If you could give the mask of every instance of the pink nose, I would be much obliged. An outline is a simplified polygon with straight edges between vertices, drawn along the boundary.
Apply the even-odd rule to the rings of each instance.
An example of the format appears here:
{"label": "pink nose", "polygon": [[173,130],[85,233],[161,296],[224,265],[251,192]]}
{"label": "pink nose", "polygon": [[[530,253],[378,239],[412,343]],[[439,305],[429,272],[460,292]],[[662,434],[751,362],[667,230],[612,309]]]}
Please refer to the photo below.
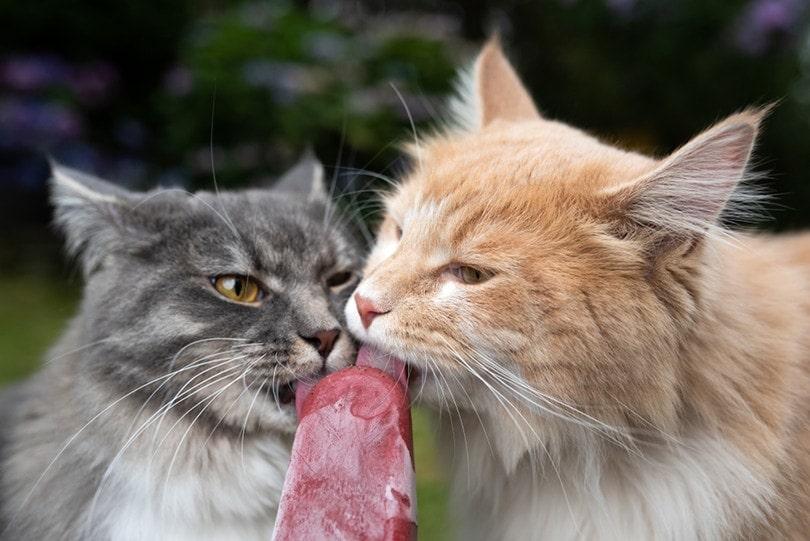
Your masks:
{"label": "pink nose", "polygon": [[373,301],[364,297],[357,292],[354,297],[356,302],[357,310],[363,325],[367,330],[376,316],[389,312],[385,310],[382,310],[375,305]]}

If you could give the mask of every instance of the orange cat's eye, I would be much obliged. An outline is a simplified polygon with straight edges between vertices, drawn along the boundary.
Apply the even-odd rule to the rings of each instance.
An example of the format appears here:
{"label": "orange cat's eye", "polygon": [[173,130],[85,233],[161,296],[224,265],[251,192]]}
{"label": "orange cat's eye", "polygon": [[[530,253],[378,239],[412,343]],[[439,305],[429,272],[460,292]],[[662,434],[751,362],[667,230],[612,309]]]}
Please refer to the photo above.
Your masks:
{"label": "orange cat's eye", "polygon": [[236,302],[248,304],[255,303],[261,300],[265,295],[264,291],[257,281],[247,276],[230,274],[212,277],[211,282],[216,291],[228,299]]}
{"label": "orange cat's eye", "polygon": [[492,273],[474,267],[463,265],[451,265],[447,270],[450,274],[462,283],[471,285],[481,283],[491,278]]}

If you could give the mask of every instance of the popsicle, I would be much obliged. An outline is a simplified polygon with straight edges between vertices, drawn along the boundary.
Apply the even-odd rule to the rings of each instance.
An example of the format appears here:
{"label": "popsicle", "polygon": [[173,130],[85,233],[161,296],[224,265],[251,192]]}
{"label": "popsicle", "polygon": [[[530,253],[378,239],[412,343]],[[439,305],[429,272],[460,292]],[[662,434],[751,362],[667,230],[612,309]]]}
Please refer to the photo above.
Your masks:
{"label": "popsicle", "polygon": [[278,541],[335,539],[400,541],[416,539],[416,506],[410,411],[407,393],[407,382],[404,364],[397,359],[380,354],[364,345],[358,353],[357,365],[329,375],[313,386],[299,383],[296,388],[296,402],[300,423],[296,433],[273,538]]}

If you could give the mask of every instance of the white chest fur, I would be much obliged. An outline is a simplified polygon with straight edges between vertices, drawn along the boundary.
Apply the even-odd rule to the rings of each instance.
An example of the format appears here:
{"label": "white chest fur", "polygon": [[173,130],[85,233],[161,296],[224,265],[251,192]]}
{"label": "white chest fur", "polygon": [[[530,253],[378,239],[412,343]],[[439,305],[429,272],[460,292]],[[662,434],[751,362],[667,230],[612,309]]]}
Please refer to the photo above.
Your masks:
{"label": "white chest fur", "polygon": [[[724,539],[734,532],[741,519],[760,518],[773,496],[773,486],[760,476],[737,449],[717,437],[695,437],[686,442],[664,446],[618,460],[573,449],[568,457],[562,457],[552,465],[548,455],[539,452],[533,468],[524,458],[510,472],[485,441],[473,430],[468,432],[468,451],[457,445],[454,462],[455,507],[458,511],[459,539],[514,540],[675,540]],[[465,456],[470,456],[469,468]]]}
{"label": "white chest fur", "polygon": [[288,444],[273,438],[263,440],[246,442],[243,453],[239,442],[220,441],[180,454],[173,465],[168,483],[165,477],[172,453],[162,459],[155,458],[152,463],[134,460],[124,461],[112,471],[108,485],[102,489],[91,519],[94,531],[104,538],[119,541],[153,540],[194,541],[270,540],[289,458]]}

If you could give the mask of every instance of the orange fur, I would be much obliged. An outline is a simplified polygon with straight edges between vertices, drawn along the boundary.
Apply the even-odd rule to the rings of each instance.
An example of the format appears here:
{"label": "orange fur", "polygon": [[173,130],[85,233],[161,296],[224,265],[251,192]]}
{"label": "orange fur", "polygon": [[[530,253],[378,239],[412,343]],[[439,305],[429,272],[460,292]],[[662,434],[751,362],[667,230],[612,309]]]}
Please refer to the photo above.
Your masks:
{"label": "orange fur", "polygon": [[[736,236],[715,225],[722,210],[746,204],[738,189],[763,114],[752,110],[732,116],[662,160],[613,148],[574,128],[541,117],[496,42],[485,47],[474,69],[475,129],[438,134],[413,147],[416,167],[386,201],[386,215],[358,291],[378,305],[382,314],[366,330],[359,325],[353,301],[346,307],[350,327],[360,338],[417,366],[423,376],[412,391],[454,423],[455,440],[445,444],[454,451],[457,503],[468,536],[483,538],[707,538],[802,539],[810,533],[810,369],[810,236]],[[490,279],[476,284],[460,283],[448,270],[458,263],[486,271]],[[560,517],[546,511],[562,501]]]}

